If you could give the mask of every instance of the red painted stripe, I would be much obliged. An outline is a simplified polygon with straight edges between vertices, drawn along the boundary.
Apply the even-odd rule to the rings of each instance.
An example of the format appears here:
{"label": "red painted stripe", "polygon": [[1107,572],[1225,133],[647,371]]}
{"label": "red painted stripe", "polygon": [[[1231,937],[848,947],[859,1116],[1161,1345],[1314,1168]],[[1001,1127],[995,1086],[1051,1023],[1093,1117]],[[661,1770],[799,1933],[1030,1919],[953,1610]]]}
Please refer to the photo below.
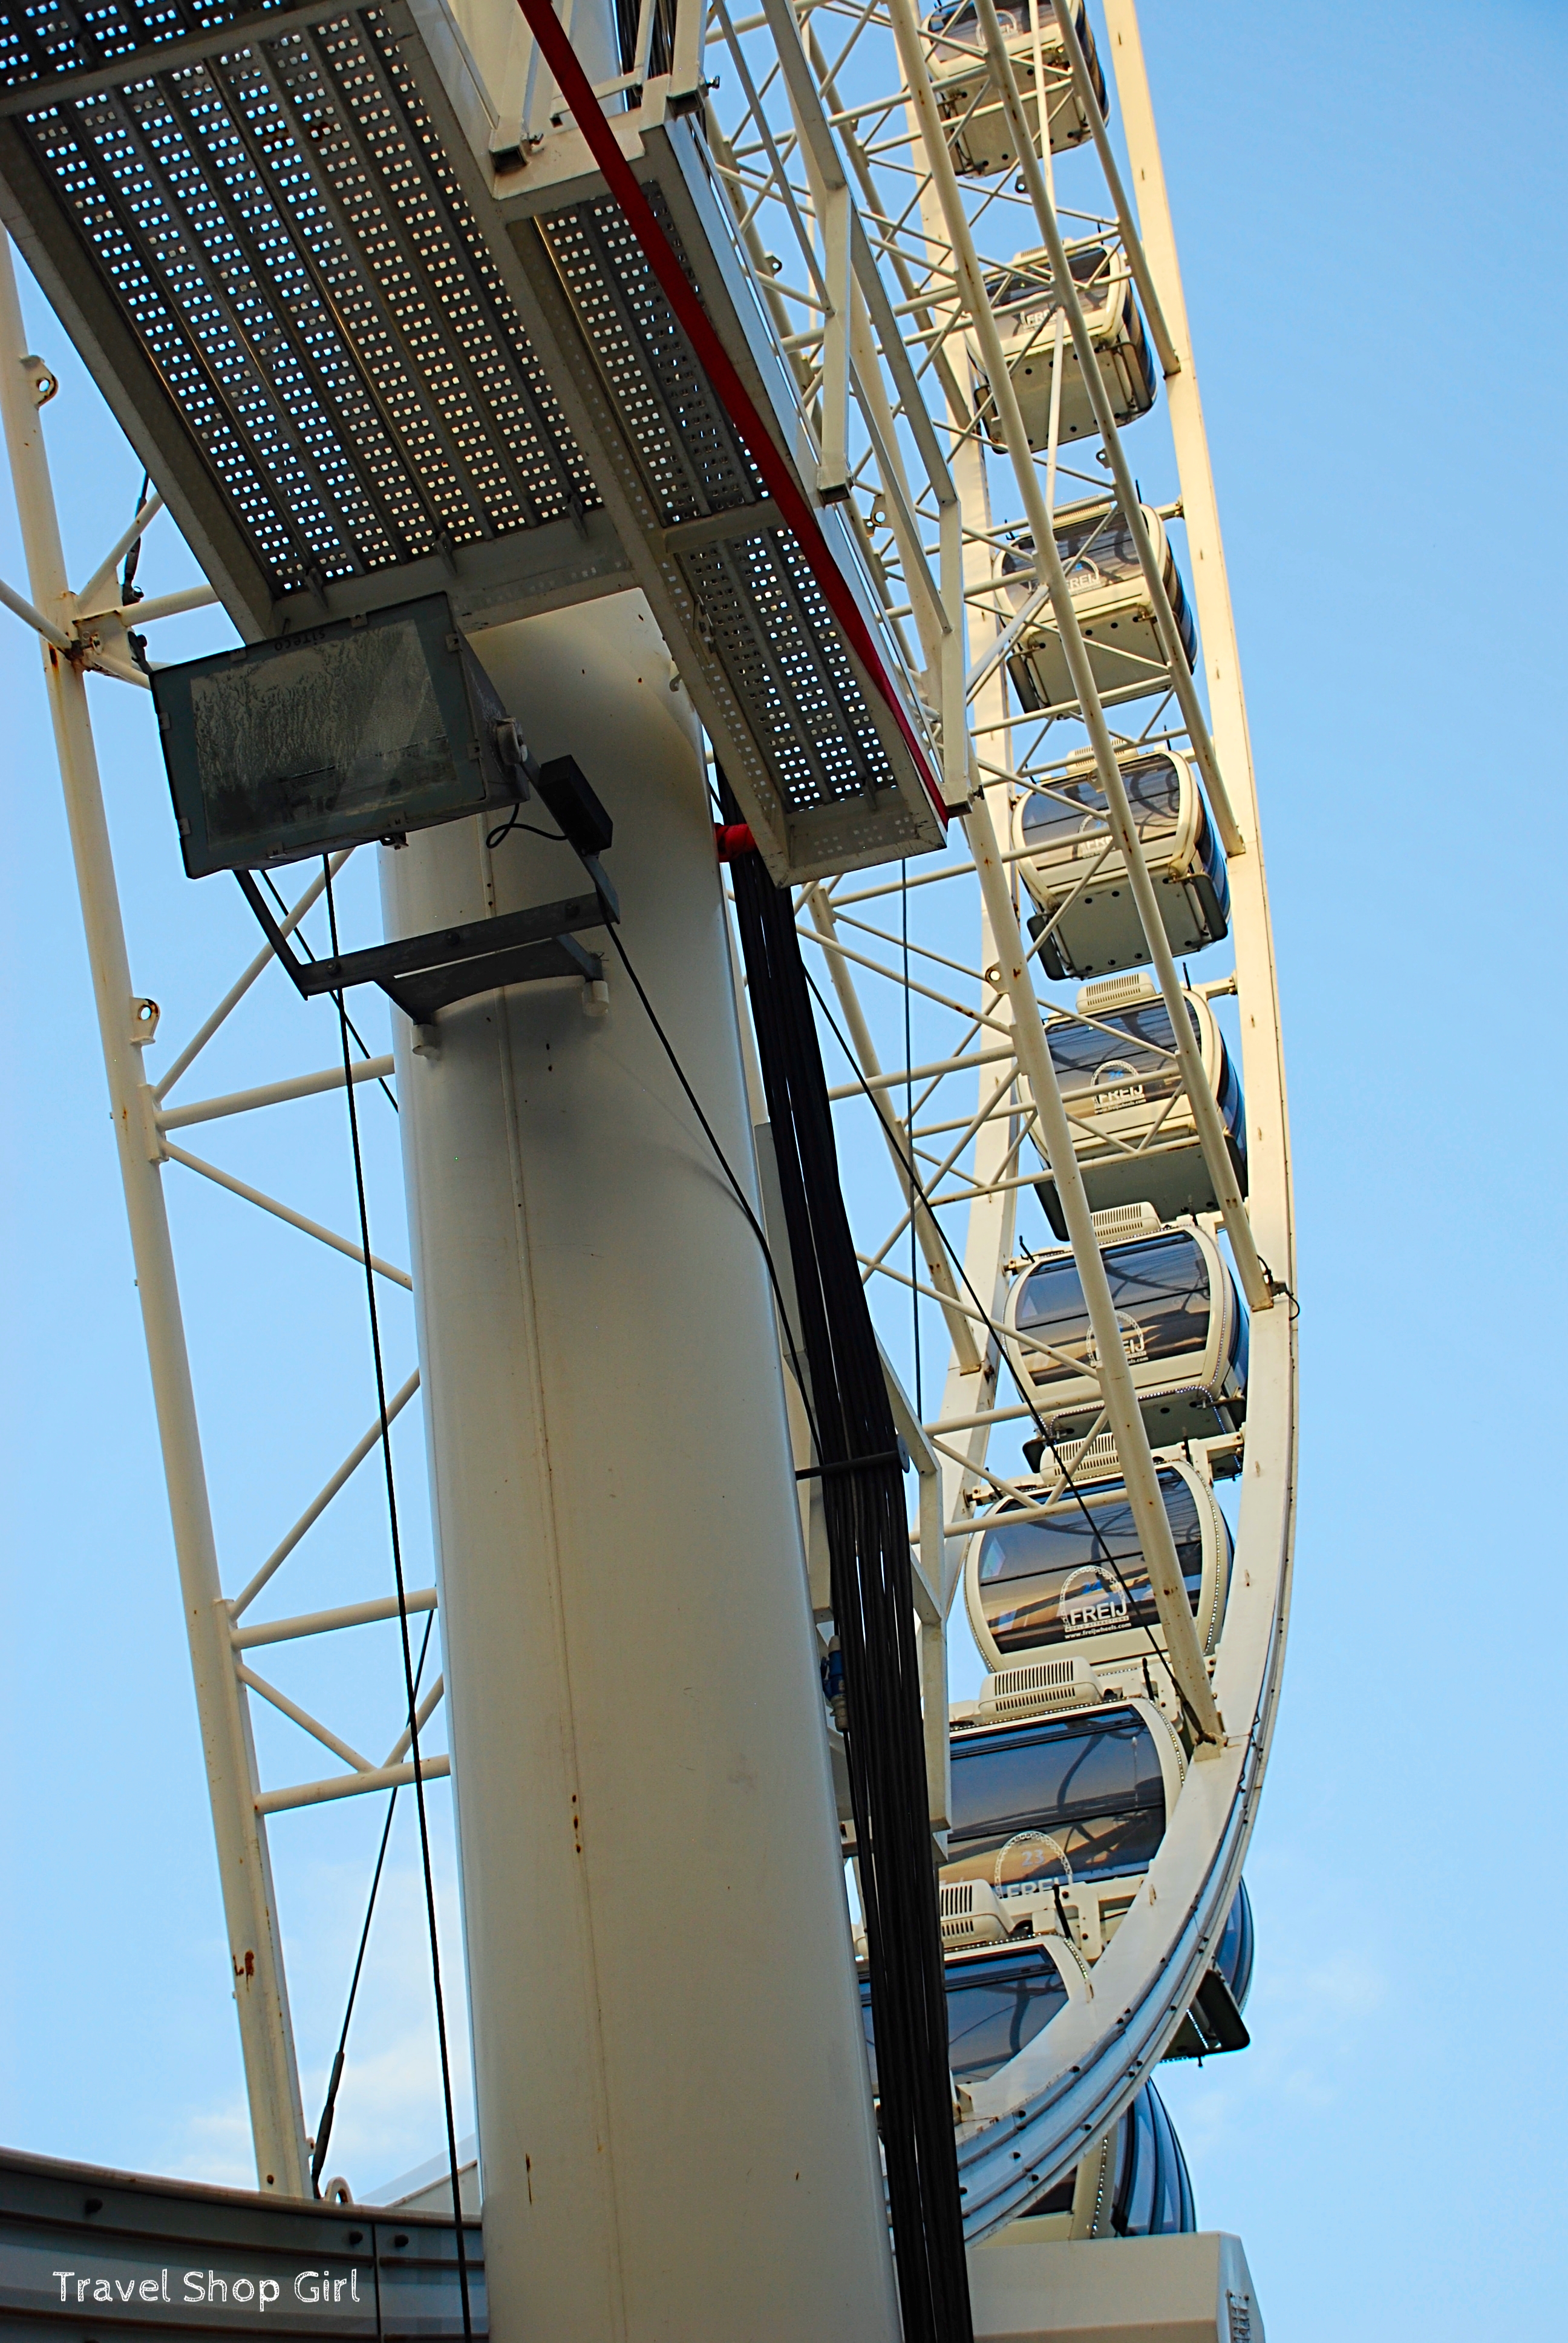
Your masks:
{"label": "red painted stripe", "polygon": [[840,626],[899,726],[945,833],[948,818],[946,806],[850,588],[835,561],[814,516],[679,263],[618,142],[549,0],[517,0],[578,128],[582,131],[612,194],[689,340],[720,403],[739,433]]}

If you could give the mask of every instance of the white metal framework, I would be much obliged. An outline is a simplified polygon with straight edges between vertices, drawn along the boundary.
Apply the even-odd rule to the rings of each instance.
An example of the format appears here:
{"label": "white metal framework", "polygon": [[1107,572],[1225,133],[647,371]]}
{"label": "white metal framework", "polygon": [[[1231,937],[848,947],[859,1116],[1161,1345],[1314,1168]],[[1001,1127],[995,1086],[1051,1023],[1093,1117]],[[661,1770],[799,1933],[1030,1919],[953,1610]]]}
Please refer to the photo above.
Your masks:
{"label": "white metal framework", "polygon": [[[911,1533],[924,1649],[931,1826],[950,1826],[945,1628],[978,1520],[1116,1480],[1137,1525],[1154,1612],[1152,1715],[1178,1719],[1182,1745],[1160,1848],[1057,2017],[964,2100],[959,2144],[967,2235],[984,2240],[1104,2141],[1179,2034],[1231,1910],[1270,1746],[1288,1613],[1295,1470],[1295,1277],[1285,1091],[1255,778],[1199,390],[1133,0],[1104,0],[1101,30],[1078,8],[985,0],[922,23],[911,0],[645,0],[623,40],[600,13],[565,14],[599,106],[777,447],[778,479],[761,470],[719,374],[693,366],[600,156],[513,0],[311,1],[226,34],[221,7],[174,34],[126,4],[119,61],[51,63],[42,8],[5,11],[0,144],[7,224],[52,293],[238,627],[254,636],[441,583],[477,638],[520,615],[639,588],[777,876],[791,877],[835,1093],[847,1189],[920,1491]],[[116,571],[158,497],[79,593],[66,588],[41,445],[48,372],[25,351],[8,260],[0,275],[0,394],[30,573],[4,600],[43,638],[156,1395],[224,1882],[259,2174],[282,2194],[308,2194],[307,2147],[266,1848],[268,1814],[411,1779],[407,1730],[363,1753],[271,1681],[266,1647],[390,1615],[395,1597],[263,1621],[253,1607],[381,1435],[375,1423],[275,1545],[219,1578],[169,1244],[162,1167],[174,1162],[362,1264],[363,1248],[187,1147],[195,1125],[343,1084],[339,1067],[187,1104],[170,1095],[270,959],[261,950],[156,1081],[144,1071],[157,1018],[128,972],[85,708],[84,666],[141,684],[126,631],[192,598],[121,607]],[[1234,1280],[1230,1357],[1161,1377],[1155,1332],[1119,1282],[1133,1253],[1183,1229],[1216,1312]],[[1196,1624],[1161,1494],[1161,1462],[1233,1494],[1234,1563]],[[254,1694],[335,1755],[338,1770],[287,1785],[260,1781],[247,1720]],[[1069,1343],[1020,1325],[1017,1293],[1035,1260],[1063,1244],[1075,1265],[1083,1322]],[[389,235],[426,290],[429,333],[413,338],[374,259]],[[316,223],[284,251],[273,183],[287,163]],[[801,1509],[815,1610],[828,1613],[809,1495]],[[230,126],[228,182],[205,140],[217,111]],[[1172,777],[1168,816],[1150,817],[1152,770]],[[1123,432],[1165,497],[1143,502]],[[821,749],[833,729],[859,745],[841,771]],[[354,1081],[386,1081],[393,1059],[363,1053]],[[268,339],[237,294],[243,277],[274,321]],[[1056,1422],[1045,1396],[1066,1373],[1074,1404]],[[1125,175],[1107,133],[1101,90],[1119,116]],[[1150,1393],[1183,1398],[1164,1433]]]}

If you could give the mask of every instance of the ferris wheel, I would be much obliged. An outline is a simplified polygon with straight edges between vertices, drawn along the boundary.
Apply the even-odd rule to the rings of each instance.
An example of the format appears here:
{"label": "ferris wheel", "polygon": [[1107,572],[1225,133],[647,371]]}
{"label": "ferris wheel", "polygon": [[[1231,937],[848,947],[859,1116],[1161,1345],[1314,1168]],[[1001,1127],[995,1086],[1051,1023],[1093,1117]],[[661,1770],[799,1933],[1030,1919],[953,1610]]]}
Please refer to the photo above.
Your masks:
{"label": "ferris wheel", "polygon": [[[138,508],[85,588],[67,584],[44,445],[55,376],[27,347],[8,248],[0,269],[0,398],[29,572],[0,598],[41,637],[126,1199],[196,1682],[261,2195],[375,2288],[377,2333],[419,2316],[455,2334],[943,2336],[1058,2332],[1079,2287],[1116,2288],[1116,2240],[1194,2233],[1193,2198],[1156,2068],[1241,2047],[1254,1941],[1242,1868],[1272,1736],[1289,1604],[1296,1449],[1295,1280],[1286,1100],[1257,791],[1198,382],[1133,0],[959,0],[923,17],[910,1],[305,0],[0,9],[0,186],[8,230],[148,474]],[[302,2097],[270,1838],[350,1799],[417,1807],[445,2078],[443,2178],[372,2217],[330,2165],[332,2108],[355,2085],[347,2017],[322,2115]],[[228,1262],[260,1385],[276,1241],[331,1282],[335,1351],[318,1422],[271,1424],[276,1524],[218,1523],[208,1484],[255,1393],[198,1389],[176,1256],[192,1196],[233,1211]],[[166,1053],[156,970],[130,963],[89,716],[88,673],[145,694],[172,793],[165,850],[222,915],[234,975]],[[221,1135],[317,1101],[338,1114],[351,1222],[332,1226]],[[448,2071],[462,1990],[441,1967],[430,1847],[454,1792],[480,2149],[467,2181]],[[375,1480],[386,1525],[312,1580],[317,1526]],[[237,640],[196,660],[160,659],[156,622],[216,601]],[[1261,2331],[1243,2260],[1223,2238],[1200,2273],[1235,2337]],[[148,596],[166,508],[208,583]],[[949,1704],[949,1631],[963,1620],[981,1664],[972,1697]],[[407,1200],[408,1264],[378,1234]]]}

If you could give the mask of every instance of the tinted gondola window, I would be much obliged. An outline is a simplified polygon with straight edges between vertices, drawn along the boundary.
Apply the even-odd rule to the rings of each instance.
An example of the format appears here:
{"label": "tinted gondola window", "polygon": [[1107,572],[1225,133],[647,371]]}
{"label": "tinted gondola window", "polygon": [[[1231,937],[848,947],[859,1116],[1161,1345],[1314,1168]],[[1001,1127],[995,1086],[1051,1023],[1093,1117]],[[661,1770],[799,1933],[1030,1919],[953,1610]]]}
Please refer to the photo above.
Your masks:
{"label": "tinted gondola window", "polygon": [[[1106,808],[1104,794],[1091,779],[1062,779],[1053,781],[1050,791],[1036,790],[1024,801],[1020,822],[1022,842],[1046,851],[1103,824]],[[1122,779],[1140,839],[1150,851],[1176,833],[1180,809],[1180,779],[1176,766],[1168,757],[1155,757],[1121,767]]]}
{"label": "tinted gondola window", "polygon": [[1153,2199],[1148,2232],[1152,2235],[1179,2234],[1195,2227],[1192,2195],[1184,2157],[1164,2103],[1151,2083],[1147,2087],[1150,2109],[1153,2122],[1155,2154]]}
{"label": "tinted gondola window", "polygon": [[[1021,307],[1028,314],[1037,311],[1042,319],[1054,312],[1052,269],[1043,255],[1037,256],[1029,267],[1006,270],[986,279],[986,288],[994,311]],[[1081,305],[1087,312],[1103,308],[1109,290],[1111,258],[1105,246],[1095,245],[1078,247],[1068,254],[1069,273],[1080,294]],[[1021,321],[1016,317],[1005,321],[1013,327]]]}
{"label": "tinted gondola window", "polygon": [[[1211,1302],[1208,1269],[1201,1251],[1190,1233],[1177,1232],[1151,1241],[1107,1249],[1103,1256],[1112,1301],[1124,1323],[1130,1321],[1140,1330],[1142,1358],[1154,1361],[1201,1350],[1207,1341]],[[1016,1323],[1020,1332],[1036,1335],[1064,1356],[1056,1359],[1035,1353],[1029,1363],[1032,1381],[1044,1383],[1077,1374],[1092,1363],[1087,1315],[1077,1264],[1070,1256],[1045,1261],[1028,1272],[1017,1306]]]}
{"label": "tinted gondola window", "polygon": [[[978,49],[980,45],[978,10],[974,0],[958,0],[958,5],[934,11],[927,21],[927,31],[932,35],[947,33],[960,40],[972,38]],[[1004,0],[997,13],[1004,33],[1019,33],[1030,27],[1030,11],[1025,0],[1013,0],[1010,5]],[[1039,15],[1043,24],[1055,16],[1054,0],[1040,0]]]}
{"label": "tinted gondola window", "polygon": [[[1079,595],[1141,576],[1141,565],[1130,527],[1118,508],[1101,510],[1057,530],[1055,538],[1071,592]],[[1022,533],[1012,539],[1002,558],[1002,574],[1016,602],[1027,590],[1022,573],[1034,571],[1033,537]],[[1180,583],[1172,566],[1166,578],[1174,611],[1185,640],[1191,629],[1179,599]]]}
{"label": "tinted gondola window", "polygon": [[[1067,1496],[1057,1511],[1041,1519],[1010,1522],[1004,1511],[990,1518],[979,1553],[978,1579],[987,1626],[1003,1655],[1129,1627],[1155,1629],[1159,1621],[1131,1504],[1120,1482]],[[1159,1477],[1191,1608],[1198,1610],[1202,1566],[1202,1532],[1196,1497],[1181,1475],[1165,1469]]]}
{"label": "tinted gondola window", "polygon": [[1228,1353],[1229,1366],[1236,1388],[1244,1392],[1248,1381],[1250,1360],[1250,1322],[1246,1312],[1238,1305],[1233,1320]]}
{"label": "tinted gondola window", "polygon": [[950,1965],[947,1973],[950,2060],[956,2079],[963,2081],[986,2078],[1023,2048],[1065,2006],[1067,1992],[1054,1963],[1042,1949],[1004,1957]]}
{"label": "tinted gondola window", "polygon": [[[1135,1003],[1106,1013],[1091,1023],[1077,1019],[1060,1019],[1047,1026],[1049,1045],[1064,1094],[1080,1093],[1088,1089],[1137,1081],[1147,1096],[1163,1096],[1179,1087],[1180,1076],[1170,1015],[1162,1001]],[[1202,1037],[1195,1009],[1188,1002],[1188,1015],[1194,1038],[1201,1048]]]}
{"label": "tinted gondola window", "polygon": [[1091,591],[1100,584],[1141,576],[1141,564],[1130,525],[1118,507],[1091,517],[1056,532],[1057,546],[1072,591]]}
{"label": "tinted gondola window", "polygon": [[[984,2080],[1020,2052],[1066,2006],[1066,1989],[1055,1964],[1041,1947],[1025,1947],[949,1964],[946,1972],[950,2066],[957,2081]],[[876,2088],[875,2039],[869,1982],[860,1980],[862,2022]]]}
{"label": "tinted gondola window", "polygon": [[1238,1171],[1242,1179],[1245,1193],[1245,1169],[1247,1161],[1246,1129],[1241,1085],[1228,1051],[1221,1042],[1222,1066],[1219,1101],[1222,1120],[1236,1157]]}
{"label": "tinted gondola window", "polygon": [[1121,2236],[1144,2236],[1150,2233],[1156,2204],[1156,2167],[1158,2138],[1147,2086],[1136,2097],[1123,2119],[1112,2226]]}
{"label": "tinted gondola window", "polygon": [[1188,2233],[1196,2227],[1194,2201],[1183,2152],[1159,2093],[1151,2081],[1140,2089],[1121,2126],[1112,2227],[1122,2237]]}
{"label": "tinted gondola window", "polygon": [[1240,1883],[1213,1957],[1213,1965],[1224,1978],[1238,2009],[1243,2008],[1250,1990],[1253,1965],[1254,1932],[1250,1899],[1244,1881]]}
{"label": "tinted gondola window", "polygon": [[950,1861],[942,1871],[944,1881],[980,1878],[1002,1888],[1083,1878],[1102,1878],[1146,1869],[1161,1842],[1165,1823],[1164,1785],[1152,1730],[1135,1711],[1116,1710],[965,1735],[953,1745]]}

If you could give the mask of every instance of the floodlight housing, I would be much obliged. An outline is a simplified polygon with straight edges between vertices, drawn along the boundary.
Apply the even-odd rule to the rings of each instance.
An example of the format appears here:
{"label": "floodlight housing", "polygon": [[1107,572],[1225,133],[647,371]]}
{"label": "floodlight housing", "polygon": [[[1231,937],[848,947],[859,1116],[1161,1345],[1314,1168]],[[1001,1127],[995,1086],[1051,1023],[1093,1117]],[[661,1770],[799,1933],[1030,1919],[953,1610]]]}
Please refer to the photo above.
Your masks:
{"label": "floodlight housing", "polygon": [[296,634],[151,670],[153,691],[186,874],[194,879],[222,870],[253,870],[506,807],[527,793],[513,727],[491,682],[454,621],[448,598],[437,593]]}

